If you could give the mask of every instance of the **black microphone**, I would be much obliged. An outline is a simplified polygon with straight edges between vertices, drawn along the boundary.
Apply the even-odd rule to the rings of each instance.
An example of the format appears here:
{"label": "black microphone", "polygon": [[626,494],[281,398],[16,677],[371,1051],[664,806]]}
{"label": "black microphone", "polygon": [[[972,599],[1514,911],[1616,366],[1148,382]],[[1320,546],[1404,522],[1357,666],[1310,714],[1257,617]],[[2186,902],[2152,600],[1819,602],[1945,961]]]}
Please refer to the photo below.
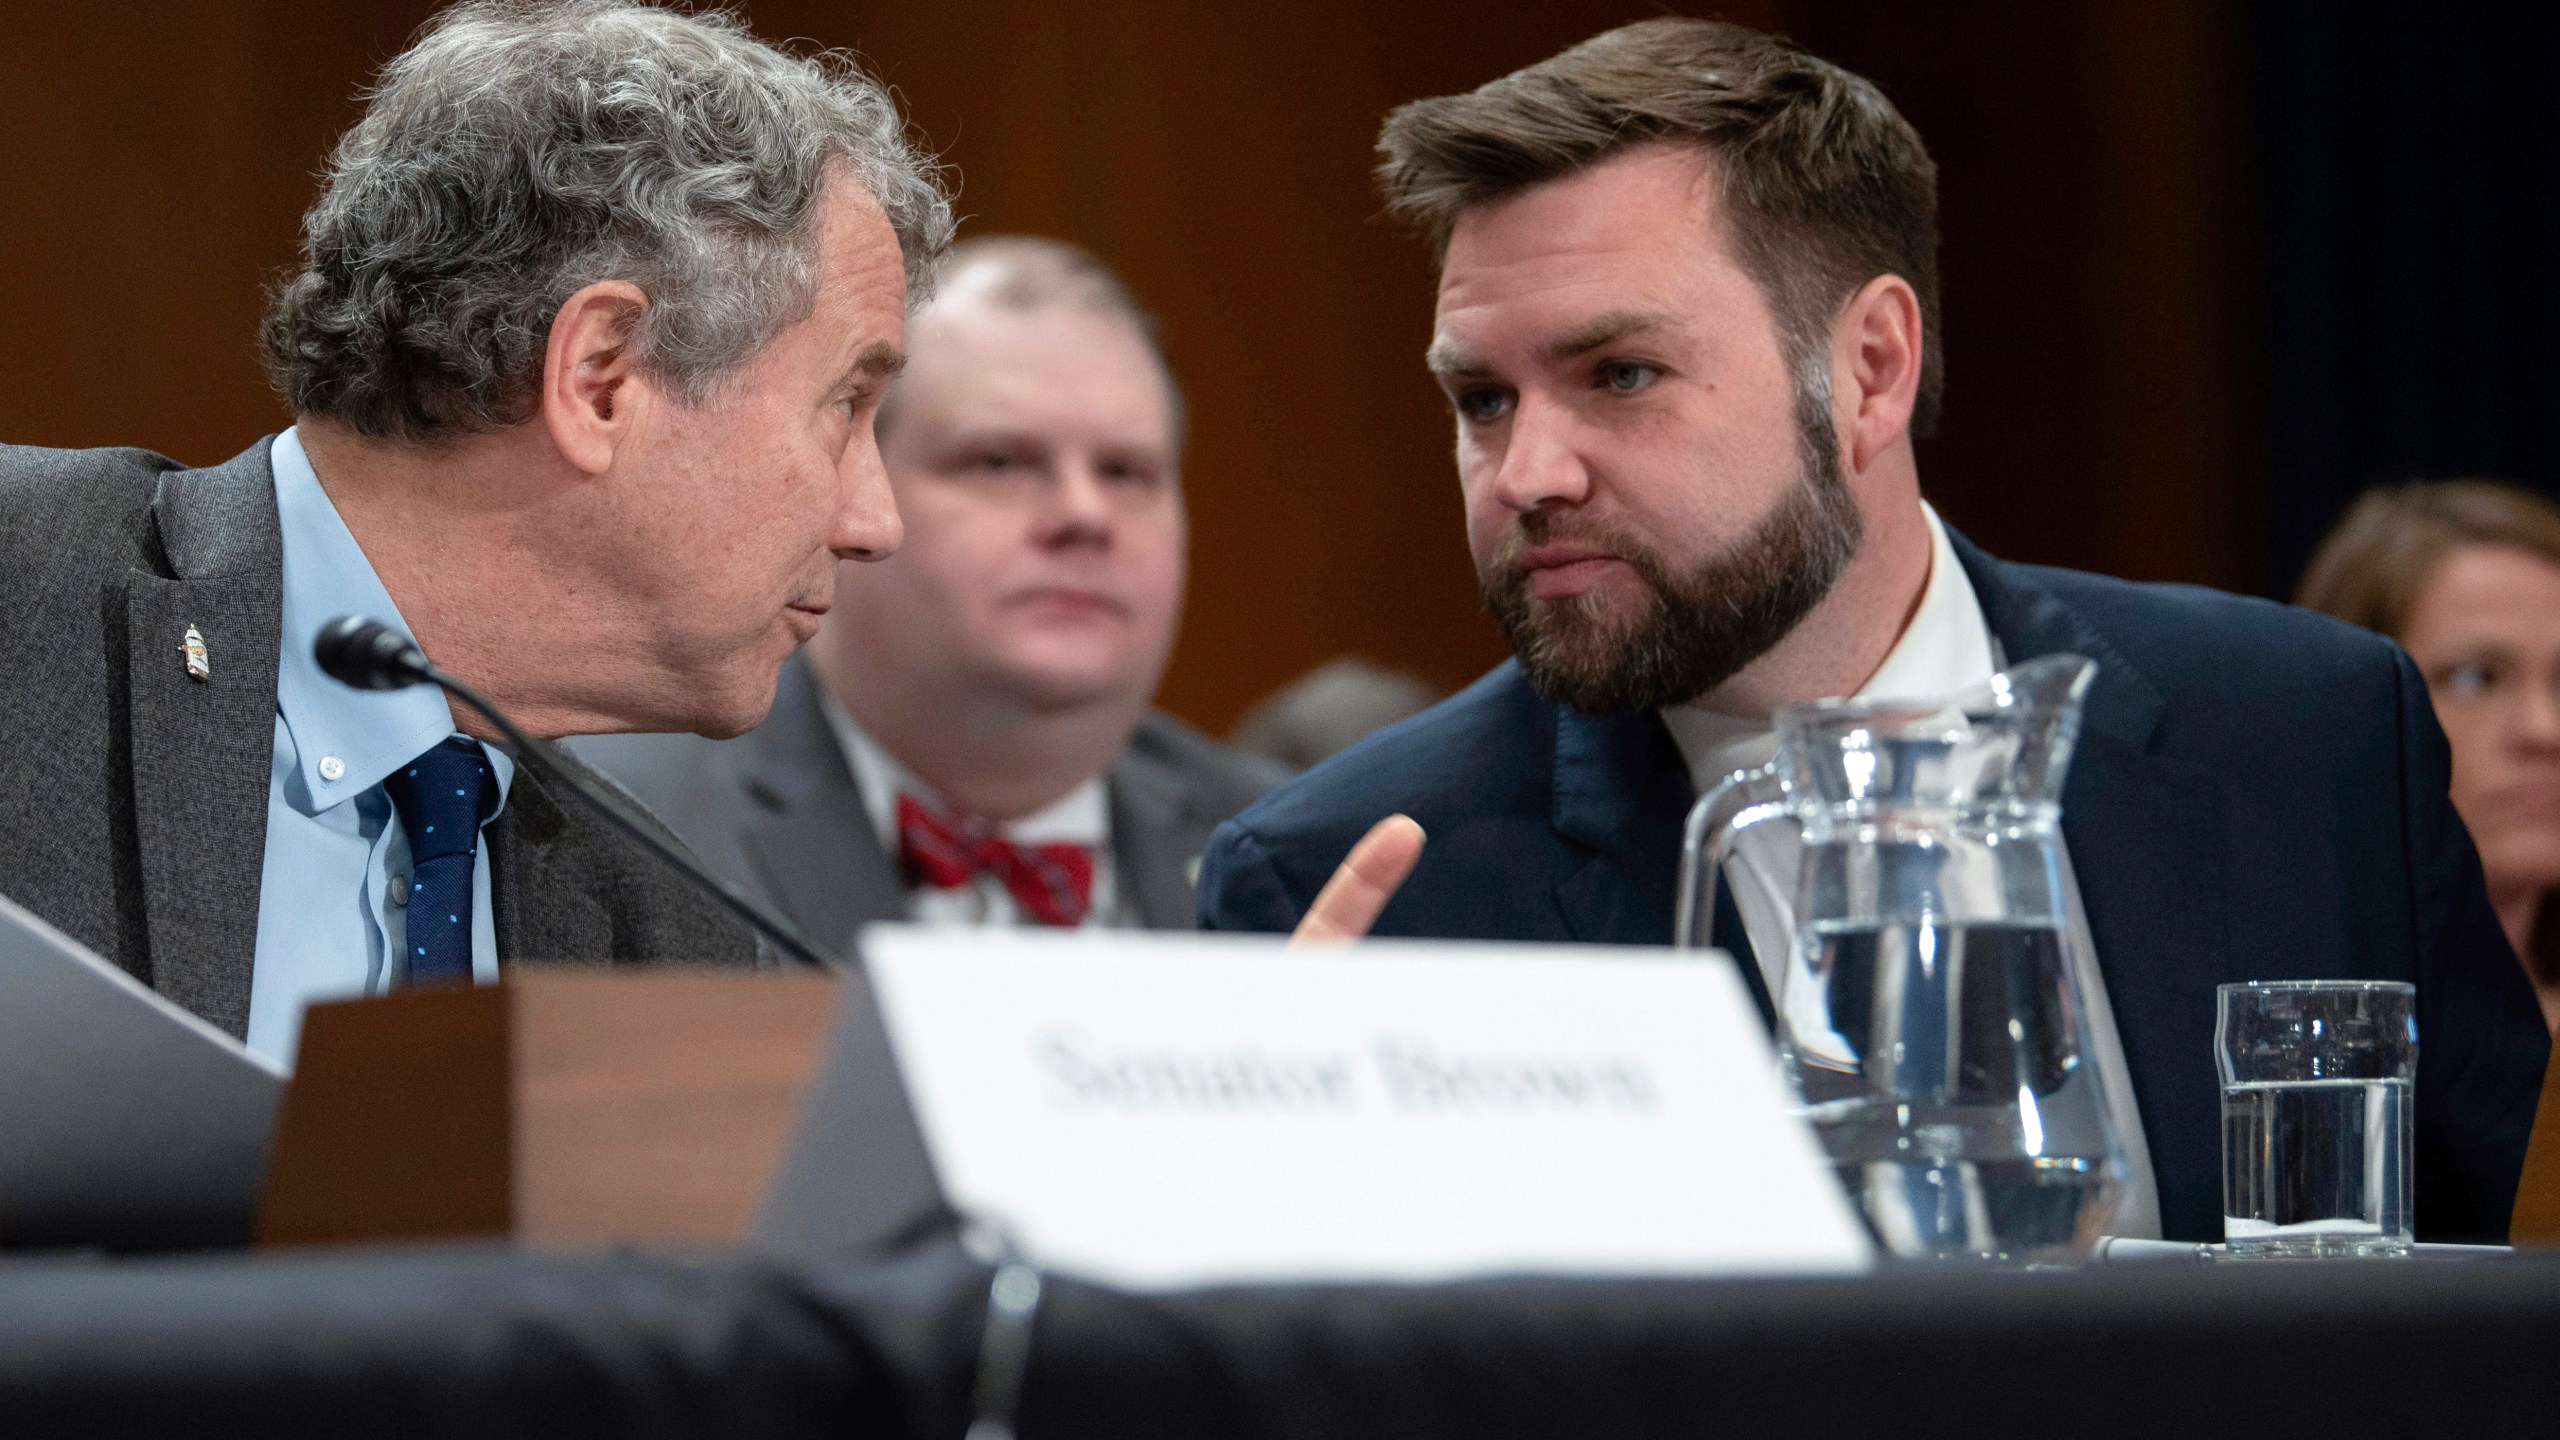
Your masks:
{"label": "black microphone", "polygon": [[378,621],[347,614],[324,623],[314,640],[313,655],[323,672],[352,688],[389,691],[423,683],[436,685],[483,714],[514,748],[517,759],[573,795],[594,814],[651,853],[793,959],[814,968],[831,968],[832,962],[802,939],[784,920],[659,837],[628,803],[574,772],[544,743],[536,741],[478,692],[434,665],[409,637]]}
{"label": "black microphone", "polygon": [[[314,642],[314,657],[325,673],[350,687],[371,690],[393,690],[435,681],[434,667],[411,639],[383,623],[352,615],[342,615],[322,625]],[[475,707],[487,710],[474,699]]]}

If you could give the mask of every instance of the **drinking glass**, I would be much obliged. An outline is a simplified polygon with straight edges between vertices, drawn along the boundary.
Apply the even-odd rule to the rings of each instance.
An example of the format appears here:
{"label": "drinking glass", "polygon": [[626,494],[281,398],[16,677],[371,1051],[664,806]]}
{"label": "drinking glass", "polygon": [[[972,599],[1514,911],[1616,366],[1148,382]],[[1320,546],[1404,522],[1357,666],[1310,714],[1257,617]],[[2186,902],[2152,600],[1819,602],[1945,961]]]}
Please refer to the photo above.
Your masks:
{"label": "drinking glass", "polygon": [[2401,1256],[2411,1253],[2412,1092],[2418,1052],[2413,985],[2398,982],[2295,981],[2228,984],[2218,987],[2217,1061],[2223,1088],[2223,1172],[2226,1245],[2233,1257],[2303,1258]]}

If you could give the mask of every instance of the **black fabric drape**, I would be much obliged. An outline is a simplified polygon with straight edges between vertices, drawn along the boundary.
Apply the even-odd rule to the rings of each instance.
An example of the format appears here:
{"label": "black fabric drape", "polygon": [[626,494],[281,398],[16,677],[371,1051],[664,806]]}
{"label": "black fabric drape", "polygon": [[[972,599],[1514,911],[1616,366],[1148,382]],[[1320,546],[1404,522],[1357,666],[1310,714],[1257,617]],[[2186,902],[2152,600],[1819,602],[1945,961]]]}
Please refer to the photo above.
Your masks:
{"label": "black fabric drape", "polygon": [[2248,68],[2257,206],[2261,386],[2269,495],[2269,584],[2288,594],[2320,538],[2357,493],[2374,483],[2480,475],[2514,480],[2560,497],[2560,344],[2560,291],[2548,277],[2560,247],[2560,87],[2551,76],[2560,47],[2560,7],[2495,0],[2260,0],[2250,11]]}

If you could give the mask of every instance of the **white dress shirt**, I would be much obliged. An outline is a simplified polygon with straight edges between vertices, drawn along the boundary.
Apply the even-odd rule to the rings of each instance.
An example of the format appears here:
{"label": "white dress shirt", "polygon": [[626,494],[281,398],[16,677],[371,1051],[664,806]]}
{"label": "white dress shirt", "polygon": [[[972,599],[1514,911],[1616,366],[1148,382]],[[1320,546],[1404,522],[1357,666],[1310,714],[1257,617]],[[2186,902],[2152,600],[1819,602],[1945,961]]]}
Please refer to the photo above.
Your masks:
{"label": "white dress shirt", "polygon": [[[1093,857],[1093,880],[1084,928],[1134,926],[1134,918],[1120,914],[1112,863],[1108,794],[1104,778],[1094,776],[1042,810],[995,828],[997,836],[1018,845],[1072,844],[1087,848]],[[901,851],[896,805],[901,794],[947,816],[961,812],[866,734],[845,708],[821,686],[819,700],[823,712],[855,778],[885,856],[896,869]],[[917,923],[965,926],[1008,926],[1029,924],[1008,888],[995,875],[980,873],[964,886],[946,889],[928,885],[907,886],[908,917]]]}
{"label": "white dress shirt", "polygon": [[[1853,698],[1936,700],[1987,682],[2003,663],[2000,648],[1936,511],[1922,503],[1932,542],[1930,573],[1918,608],[1888,655]],[[2090,1045],[2103,1070],[2119,1081],[2116,1109],[2127,1118],[2128,1191],[2112,1233],[2131,1238],[2159,1237],[2157,1188],[2138,1111],[2129,1090],[2129,1073],[2102,976],[2086,973],[2083,988],[2089,992]],[[1774,730],[1768,721],[1744,719],[1681,704],[1661,711],[1701,796],[1736,771],[1756,768],[1775,758]],[[1791,917],[1755,915],[1745,912],[1745,927],[1757,933],[1791,933]],[[1758,909],[1754,901],[1768,901],[1749,886],[1735,888],[1737,908]],[[2193,1063],[2210,1065],[2210,1056],[2200,1043]],[[2075,875],[2068,903],[2079,910]]]}

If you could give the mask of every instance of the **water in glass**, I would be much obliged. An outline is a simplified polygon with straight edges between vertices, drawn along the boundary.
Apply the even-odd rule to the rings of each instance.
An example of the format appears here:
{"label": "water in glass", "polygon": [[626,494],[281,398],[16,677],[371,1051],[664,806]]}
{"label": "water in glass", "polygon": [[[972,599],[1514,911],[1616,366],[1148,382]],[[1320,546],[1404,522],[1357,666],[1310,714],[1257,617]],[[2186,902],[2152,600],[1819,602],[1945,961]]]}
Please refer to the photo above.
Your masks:
{"label": "water in glass", "polygon": [[2378,1256],[2407,1253],[2411,1229],[2408,1152],[2412,1135],[2411,1086],[2406,1080],[2345,1080],[2247,1082],[2226,1088],[2223,1111],[2227,1246],[2237,1255]]}

